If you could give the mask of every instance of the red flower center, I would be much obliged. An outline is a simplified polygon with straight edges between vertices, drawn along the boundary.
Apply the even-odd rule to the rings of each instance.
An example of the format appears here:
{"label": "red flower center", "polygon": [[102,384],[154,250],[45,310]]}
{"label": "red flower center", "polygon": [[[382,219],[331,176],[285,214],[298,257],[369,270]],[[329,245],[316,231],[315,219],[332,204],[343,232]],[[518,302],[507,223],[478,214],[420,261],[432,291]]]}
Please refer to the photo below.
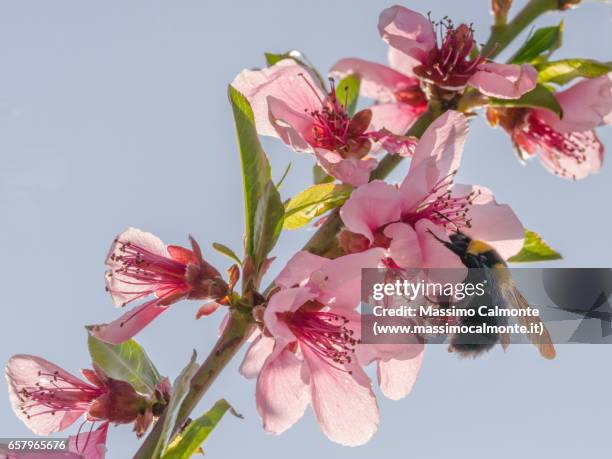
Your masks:
{"label": "red flower center", "polygon": [[[348,113],[348,101],[340,102],[337,97],[334,80],[330,78],[331,90],[325,99],[321,101],[321,110],[304,110],[313,118],[312,135],[312,147],[319,148],[337,152],[345,158],[353,157],[361,159],[370,151],[372,134],[366,132],[371,120],[371,111],[367,110],[360,111],[351,118]],[[318,95],[316,91],[306,79],[300,74],[308,86]]]}
{"label": "red flower center", "polygon": [[174,259],[156,254],[134,243],[116,240],[117,251],[109,256],[111,260],[120,263],[120,267],[112,271],[107,272],[107,276],[120,276],[122,285],[134,286],[135,290],[114,292],[126,295],[134,295],[123,306],[132,301],[143,298],[155,293],[159,297],[174,292],[186,292],[191,288],[186,279],[187,265]]}
{"label": "red flower center", "polygon": [[37,416],[47,414],[53,415],[57,412],[78,411],[86,411],[92,401],[105,393],[104,389],[92,386],[76,379],[65,379],[57,370],[53,373],[44,373],[39,371],[38,375],[39,377],[38,381],[32,386],[23,387],[19,393],[21,411],[29,418]]}
{"label": "red flower center", "polygon": [[424,62],[413,70],[416,75],[439,86],[449,89],[459,89],[465,86],[468,80],[474,73],[478,65],[486,60],[475,46],[472,27],[461,23],[456,29],[450,19],[445,18],[439,22],[432,21],[432,25],[439,35],[439,39],[435,46],[430,50]]}
{"label": "red flower center", "polygon": [[480,195],[480,191],[473,191],[463,196],[452,196],[450,186],[452,186],[456,171],[453,171],[445,177],[439,180],[429,191],[423,199],[421,204],[412,212],[402,215],[402,221],[413,226],[420,220],[424,218],[428,219],[438,226],[442,226],[451,232],[456,232],[462,229],[471,227],[471,219],[468,217],[470,206],[476,197]]}
{"label": "red flower center", "polygon": [[287,325],[302,346],[306,346],[326,363],[336,368],[349,364],[353,361],[353,356],[358,340],[354,338],[354,331],[346,326],[349,321],[346,317],[327,311],[319,310],[323,306],[311,301],[294,312],[286,315],[285,320]]}
{"label": "red flower center", "polygon": [[598,144],[595,136],[587,133],[579,132],[562,133],[557,131],[539,118],[535,112],[530,112],[527,116],[526,120],[515,129],[512,134],[513,141],[524,151],[532,154],[538,146],[551,161],[557,165],[555,172],[560,175],[572,178],[566,168],[561,165],[560,159],[567,158],[574,160],[578,164],[583,164],[587,159],[586,152],[594,147],[594,144]]}

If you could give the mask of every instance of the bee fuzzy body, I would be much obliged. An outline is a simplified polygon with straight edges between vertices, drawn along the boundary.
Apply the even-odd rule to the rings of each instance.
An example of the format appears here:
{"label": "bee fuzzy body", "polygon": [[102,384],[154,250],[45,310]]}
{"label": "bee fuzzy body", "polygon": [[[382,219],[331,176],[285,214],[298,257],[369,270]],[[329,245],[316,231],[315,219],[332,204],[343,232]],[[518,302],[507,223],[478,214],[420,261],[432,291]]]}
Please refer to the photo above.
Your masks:
{"label": "bee fuzzy body", "polygon": [[[531,306],[514,285],[511,275],[504,260],[494,248],[482,241],[472,239],[460,231],[449,236],[450,242],[437,239],[460,258],[462,262],[469,270],[467,282],[477,283],[486,281],[487,287],[485,295],[476,299],[470,299],[468,303],[461,306],[466,309],[477,308],[475,314],[462,316],[459,321],[459,325],[507,325],[507,318],[488,314],[495,306],[517,310],[525,310]],[[475,357],[487,351],[500,341],[505,350],[509,343],[508,335],[500,336],[496,333],[460,333],[449,336],[449,350],[457,353],[463,357]],[[536,323],[542,326],[541,334],[527,334],[527,338],[538,348],[541,356],[547,359],[553,359],[556,354],[550,335],[538,317],[524,317],[518,316],[518,323],[528,326]],[[480,310],[482,314],[478,313],[480,306],[485,306],[484,310]]]}
{"label": "bee fuzzy body", "polygon": [[[498,343],[500,336],[496,333],[462,333],[449,336],[449,350],[457,353],[463,357],[476,357],[488,351]],[[484,325],[497,325],[499,321],[494,317],[483,317],[476,315],[469,317],[463,317],[459,320],[459,324],[463,326],[468,326],[473,325],[477,326]]]}
{"label": "bee fuzzy body", "polygon": [[[468,276],[465,282],[476,284],[484,282],[489,286],[484,295],[466,299],[467,302],[461,306],[467,310],[471,310],[472,314],[461,316],[459,321],[459,325],[464,326],[498,326],[506,323],[505,319],[488,314],[494,305],[504,304],[495,282],[495,279],[489,271],[489,268],[485,266],[474,266],[474,269],[470,269]],[[481,333],[462,333],[449,336],[449,342],[450,350],[457,353],[462,357],[476,357],[488,351],[500,341],[500,337],[498,333],[491,333],[483,332]],[[485,306],[484,310],[480,309],[481,306]],[[471,264],[476,264],[473,259]]]}

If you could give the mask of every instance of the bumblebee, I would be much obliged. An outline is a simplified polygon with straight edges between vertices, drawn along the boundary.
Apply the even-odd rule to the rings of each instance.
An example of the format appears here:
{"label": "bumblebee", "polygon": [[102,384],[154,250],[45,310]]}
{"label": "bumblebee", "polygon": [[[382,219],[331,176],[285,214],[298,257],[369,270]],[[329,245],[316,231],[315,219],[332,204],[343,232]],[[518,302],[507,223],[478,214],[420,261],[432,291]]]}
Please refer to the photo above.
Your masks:
{"label": "bumblebee", "polygon": [[[449,236],[450,242],[445,241],[432,234],[439,241],[459,257],[462,262],[469,270],[468,278],[464,282],[478,282],[487,281],[487,296],[479,298],[478,304],[487,303],[492,310],[495,306],[512,309],[523,310],[530,309],[529,303],[515,286],[506,262],[493,247],[482,241],[473,239],[458,231]],[[474,357],[487,351],[499,342],[506,351],[509,344],[509,336],[492,333],[464,334],[449,336],[449,351],[456,352],[463,357]],[[518,314],[517,319],[518,323],[531,328],[532,324],[541,324],[542,334],[530,333],[526,335],[530,342],[536,346],[542,356],[547,359],[553,359],[556,354],[550,335],[538,316]],[[481,313],[460,318],[460,325],[503,325],[500,321],[506,319]],[[468,303],[466,307],[477,307]]]}

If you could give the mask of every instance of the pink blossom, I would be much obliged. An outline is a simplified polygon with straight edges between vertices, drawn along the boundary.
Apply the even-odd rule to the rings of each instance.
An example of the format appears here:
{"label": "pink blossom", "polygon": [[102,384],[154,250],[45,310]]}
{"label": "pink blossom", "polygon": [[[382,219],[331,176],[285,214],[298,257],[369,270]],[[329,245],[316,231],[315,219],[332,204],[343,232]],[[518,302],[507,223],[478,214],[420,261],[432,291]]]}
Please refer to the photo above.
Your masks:
{"label": "pink blossom", "polygon": [[544,109],[489,109],[487,114],[491,124],[500,124],[510,135],[521,157],[528,158],[537,155],[544,167],[551,172],[565,178],[577,180],[598,172],[602,168],[604,148],[593,130],[600,125],[612,123],[612,73],[592,79],[585,79],[565,90],[554,95],[563,111],[563,118],[559,118],[555,113]]}
{"label": "pink blossom", "polygon": [[[300,252],[293,257],[276,279],[276,285],[282,289],[270,299],[263,316],[263,330],[250,347],[241,366],[241,373],[247,377],[257,377],[257,408],[263,419],[265,431],[278,434],[290,428],[303,414],[308,405],[312,405],[316,417],[324,433],[333,441],[350,446],[366,443],[378,428],[378,409],[369,379],[363,370],[359,355],[369,362],[380,360],[376,348],[355,352],[366,345],[359,344],[360,328],[360,315],[354,310],[360,302],[360,277],[361,267],[376,265],[383,255],[383,249],[375,248],[361,253],[330,260],[305,252]],[[403,348],[405,360],[412,359],[407,365],[393,358],[402,352],[388,353],[379,369],[379,376],[384,383],[383,390],[399,399],[399,392],[410,390],[420,367],[420,357],[413,351],[410,357]],[[405,377],[405,381],[398,381],[397,376]]]}
{"label": "pink blossom", "polygon": [[134,308],[111,323],[92,326],[91,331],[99,339],[116,344],[131,338],[141,330],[172,304],[184,299],[222,301],[227,294],[229,288],[217,270],[204,260],[197,242],[191,237],[192,250],[172,245],[166,245],[154,235],[134,228],[129,228],[114,240],[106,260],[106,265],[110,268],[105,275],[107,290],[111,295],[116,306],[123,307],[132,302],[150,297],[154,298]]}
{"label": "pink blossom", "polygon": [[323,432],[332,440],[345,445],[357,445],[367,442],[376,430],[378,422],[378,409],[369,379],[353,356],[358,342],[359,316],[353,309],[359,304],[360,266],[370,264],[381,256],[376,249],[365,253],[328,260],[303,252],[296,255],[279,276],[276,283],[282,289],[272,296],[264,312],[264,332],[251,344],[240,370],[247,377],[257,377],[256,397],[258,410],[263,420],[265,431],[277,434],[287,430],[302,416],[308,405],[312,405],[316,417]]}
{"label": "pink blossom", "polygon": [[426,131],[418,144],[407,175],[399,187],[380,181],[374,181],[356,189],[339,213],[346,227],[340,240],[345,249],[350,252],[379,247],[384,247],[387,266],[403,268],[456,268],[463,271],[463,265],[457,256],[442,245],[437,238],[448,241],[448,235],[460,231],[476,239],[487,241],[505,258],[515,254],[521,249],[523,242],[523,227],[509,206],[497,204],[490,190],[479,186],[454,184],[454,179],[460,160],[468,128],[465,116],[458,112],[448,111],[434,122]]}
{"label": "pink blossom", "polygon": [[148,416],[151,412],[151,403],[143,396],[139,394],[126,382],[109,378],[94,364],[94,370],[83,369],[82,374],[87,381],[82,380],[54,364],[42,358],[30,355],[15,355],[8,362],[5,370],[11,404],[16,415],[37,435],[47,435],[64,430],[82,417],[89,422],[111,422],[119,424],[135,423],[137,435],[142,435],[149,427],[152,417]]}
{"label": "pink blossom", "polygon": [[15,355],[7,362],[6,371],[10,401],[17,416],[35,433],[39,435],[46,435],[64,430],[82,416],[87,413],[92,402],[106,393],[107,390],[100,381],[86,382],[48,361],[38,357],[29,355]]}
{"label": "pink blossom", "polygon": [[[487,96],[509,99],[516,99],[535,87],[537,79],[537,71],[528,64],[519,65],[501,64],[491,62],[474,48],[474,38],[472,29],[463,23],[456,28],[449,19],[435,24],[417,12],[396,5],[382,11],[379,18],[378,28],[381,36],[391,47],[390,56],[392,67],[401,71],[406,75],[415,75],[423,81],[451,91],[461,90],[467,85],[474,87]],[[437,39],[438,31],[441,39]]]}
{"label": "pink blossom", "polygon": [[368,155],[381,147],[398,154],[406,156],[412,154],[413,140],[400,135],[406,130],[402,126],[400,132],[393,116],[397,111],[392,107],[376,106],[359,112],[352,117],[348,115],[345,102],[337,99],[333,81],[329,94],[310,71],[291,59],[285,59],[268,68],[260,70],[243,70],[231,84],[247,98],[252,107],[258,132],[262,135],[277,137],[296,151],[313,153],[322,167],[330,174],[344,182],[356,186],[367,182],[370,173],[376,165],[376,160]]}

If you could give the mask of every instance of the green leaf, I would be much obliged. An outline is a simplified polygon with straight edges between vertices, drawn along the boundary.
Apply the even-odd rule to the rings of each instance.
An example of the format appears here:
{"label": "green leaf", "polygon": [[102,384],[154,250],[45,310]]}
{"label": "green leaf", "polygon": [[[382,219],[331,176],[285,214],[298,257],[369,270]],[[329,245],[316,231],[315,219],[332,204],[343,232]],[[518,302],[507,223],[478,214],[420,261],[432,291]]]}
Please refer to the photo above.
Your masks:
{"label": "green leaf", "polygon": [[161,378],[157,370],[140,345],[133,340],[129,340],[117,345],[115,345],[102,341],[89,334],[88,341],[88,347],[93,362],[102,369],[105,374],[111,378],[127,382],[139,393],[145,395],[152,395],[158,382]]}
{"label": "green leaf", "polygon": [[264,53],[267,65],[272,66],[282,60],[287,59],[292,59],[296,62],[312,72],[315,77],[317,78],[322,88],[326,87],[325,80],[320,73],[316,68],[304,54],[298,50],[291,50],[284,53],[272,53],[266,52]]}
{"label": "green leaf", "polygon": [[539,83],[535,88],[518,99],[507,99],[489,98],[488,106],[511,107],[517,107],[540,108],[548,109],[556,114],[560,117],[563,115],[561,107],[552,92],[544,86]]}
{"label": "green leaf", "polygon": [[212,245],[215,250],[231,259],[240,265],[243,263],[240,259],[232,249],[220,243],[214,242]]}
{"label": "green leaf", "polygon": [[272,66],[279,62],[280,61],[285,59],[292,58],[290,54],[292,52],[280,53],[271,53],[265,52],[264,55],[268,66]]}
{"label": "green leaf", "polygon": [[612,63],[604,63],[589,59],[566,59],[555,61],[536,64],[535,66],[539,73],[538,78],[540,82],[546,82],[555,83],[561,85],[565,84],[576,78],[582,77],[587,78],[594,78],[603,75],[612,71]]}
{"label": "green leaf", "polygon": [[286,204],[285,209],[284,229],[297,229],[307,224],[316,217],[330,210],[343,204],[349,198],[353,188],[349,185],[345,184],[341,185],[330,183],[325,183],[311,186],[294,197]]}
{"label": "green leaf", "polygon": [[232,107],[235,123],[241,159],[243,175],[246,221],[246,235],[245,246],[247,254],[252,256],[254,252],[254,232],[256,211],[267,184],[271,181],[271,174],[270,165],[264,151],[260,144],[255,125],[253,112],[247,99],[238,91],[230,85],[228,89],[228,93]]}
{"label": "green leaf", "polygon": [[508,259],[508,261],[516,263],[521,262],[536,262],[562,259],[562,255],[553,249],[536,233],[526,229],[525,232],[525,239],[523,247],[519,253]]}
{"label": "green leaf", "polygon": [[338,100],[346,109],[349,116],[353,116],[356,110],[359,95],[360,85],[360,78],[355,75],[349,75],[338,82],[336,89],[336,95]]}
{"label": "green leaf", "polygon": [[173,385],[171,398],[162,415],[157,422],[162,424],[161,432],[157,440],[157,443],[151,457],[156,458],[161,457],[162,452],[166,450],[170,439],[169,435],[174,429],[178,410],[190,386],[190,381],[200,366],[196,363],[197,353],[193,351],[192,356],[189,362],[176,379]]}
{"label": "green leaf", "polygon": [[550,54],[561,46],[562,41],[563,21],[557,26],[547,27],[536,30],[510,60],[510,63],[517,64],[528,63],[534,60],[544,53]]}
{"label": "green leaf", "polygon": [[327,174],[327,173],[322,167],[317,164],[316,163],[313,167],[313,180],[315,184],[327,183],[332,182],[335,180],[332,176]]}
{"label": "green leaf", "polygon": [[253,236],[254,242],[253,264],[255,268],[255,272],[259,272],[259,269],[269,253],[275,245],[278,238],[283,227],[283,219],[285,210],[277,189],[270,180],[266,186],[258,206],[255,218],[255,224]]}
{"label": "green leaf", "polygon": [[292,59],[301,65],[316,71],[314,67],[306,56],[300,51],[295,49],[282,53],[273,53],[265,52],[264,55],[268,66],[272,66],[282,60],[287,59]]}
{"label": "green leaf", "polygon": [[242,415],[236,412],[226,400],[221,399],[205,414],[191,422],[180,436],[180,440],[170,445],[167,451],[162,457],[162,459],[188,459],[199,450],[201,444],[203,443],[220,421],[228,410],[237,417],[242,418]]}

